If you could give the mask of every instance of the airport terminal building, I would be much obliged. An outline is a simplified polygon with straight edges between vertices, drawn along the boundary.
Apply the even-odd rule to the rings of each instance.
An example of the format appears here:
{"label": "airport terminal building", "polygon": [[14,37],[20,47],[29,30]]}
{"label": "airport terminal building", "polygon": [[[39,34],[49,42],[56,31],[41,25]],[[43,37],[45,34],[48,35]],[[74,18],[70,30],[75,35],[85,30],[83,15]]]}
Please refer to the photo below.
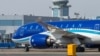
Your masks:
{"label": "airport terminal building", "polygon": [[16,16],[8,15],[0,15],[0,34],[6,34],[13,33],[17,28],[23,24],[23,16],[19,16],[15,15]]}

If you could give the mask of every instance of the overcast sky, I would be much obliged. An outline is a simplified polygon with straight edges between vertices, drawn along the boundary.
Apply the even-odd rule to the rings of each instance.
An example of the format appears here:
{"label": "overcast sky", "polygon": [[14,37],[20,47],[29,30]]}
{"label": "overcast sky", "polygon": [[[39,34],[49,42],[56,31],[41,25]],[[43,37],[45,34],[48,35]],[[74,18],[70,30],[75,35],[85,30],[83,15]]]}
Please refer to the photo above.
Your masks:
{"label": "overcast sky", "polygon": [[[0,14],[4,14],[9,15],[17,14],[21,15],[26,14],[33,14],[39,16],[51,16],[52,15],[51,10],[49,7],[52,6],[52,0],[0,0]],[[70,8],[70,16],[73,17],[74,17],[74,12],[76,12],[80,13],[80,16],[85,17],[83,16],[89,17],[93,17],[100,16],[100,0],[69,0],[69,4],[73,6]]]}

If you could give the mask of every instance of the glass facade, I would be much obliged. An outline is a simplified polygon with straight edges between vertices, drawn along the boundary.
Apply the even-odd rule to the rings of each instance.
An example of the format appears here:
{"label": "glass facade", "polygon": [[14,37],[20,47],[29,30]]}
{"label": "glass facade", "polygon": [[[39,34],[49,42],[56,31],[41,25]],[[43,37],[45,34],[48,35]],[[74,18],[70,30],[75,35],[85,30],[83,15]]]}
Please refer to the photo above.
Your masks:
{"label": "glass facade", "polygon": [[0,26],[18,26],[22,25],[22,20],[0,20]]}
{"label": "glass facade", "polygon": [[53,15],[54,17],[58,17],[59,11],[59,9],[58,8],[54,8],[53,11]]}
{"label": "glass facade", "polygon": [[62,11],[62,16],[69,16],[69,8],[63,8]]}
{"label": "glass facade", "polygon": [[3,34],[7,31],[3,30],[0,30],[0,34],[2,34],[3,32]]}

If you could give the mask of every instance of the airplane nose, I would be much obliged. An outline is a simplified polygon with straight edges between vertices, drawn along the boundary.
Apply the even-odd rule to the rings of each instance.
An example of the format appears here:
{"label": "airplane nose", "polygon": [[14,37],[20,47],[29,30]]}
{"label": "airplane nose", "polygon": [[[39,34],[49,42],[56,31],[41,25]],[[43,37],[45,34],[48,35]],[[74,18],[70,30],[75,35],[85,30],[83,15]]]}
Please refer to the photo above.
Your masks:
{"label": "airplane nose", "polygon": [[13,39],[16,39],[17,36],[15,32],[12,36]]}

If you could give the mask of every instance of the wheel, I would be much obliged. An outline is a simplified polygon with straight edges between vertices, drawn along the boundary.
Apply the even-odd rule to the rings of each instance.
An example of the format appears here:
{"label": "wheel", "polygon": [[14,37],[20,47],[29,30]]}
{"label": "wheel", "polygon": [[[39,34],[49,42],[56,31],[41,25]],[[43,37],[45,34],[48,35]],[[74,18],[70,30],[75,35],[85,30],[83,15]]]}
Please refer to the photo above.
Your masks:
{"label": "wheel", "polygon": [[25,44],[25,52],[29,52],[29,48],[27,44]]}
{"label": "wheel", "polygon": [[77,47],[76,50],[78,52],[85,52],[85,48],[83,47]]}
{"label": "wheel", "polygon": [[98,48],[99,53],[100,52],[100,48]]}

